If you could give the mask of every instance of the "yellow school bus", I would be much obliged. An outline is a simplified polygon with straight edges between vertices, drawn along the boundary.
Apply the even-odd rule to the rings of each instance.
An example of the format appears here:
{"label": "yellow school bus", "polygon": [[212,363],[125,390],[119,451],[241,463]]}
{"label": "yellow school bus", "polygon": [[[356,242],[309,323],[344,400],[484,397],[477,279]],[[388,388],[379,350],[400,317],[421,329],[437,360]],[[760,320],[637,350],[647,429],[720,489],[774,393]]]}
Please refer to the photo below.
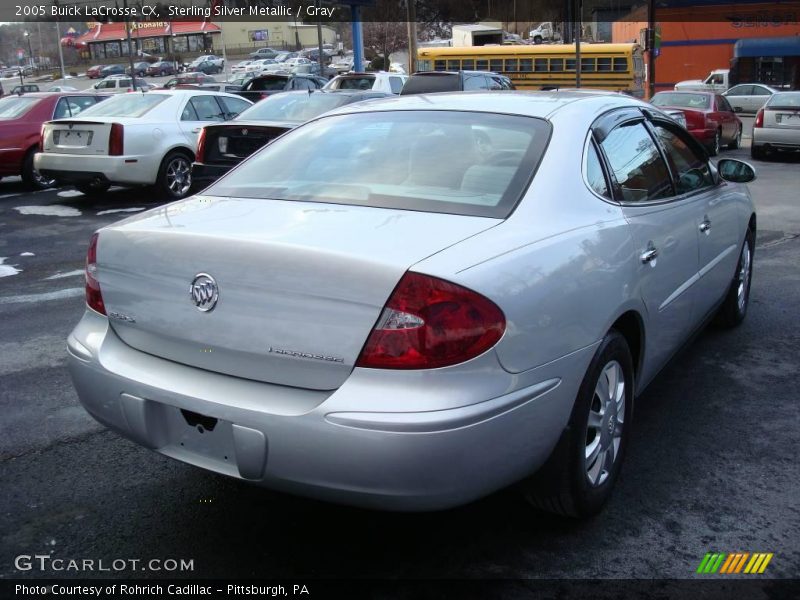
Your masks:
{"label": "yellow school bus", "polygon": [[[572,88],[576,87],[575,58],[576,50],[574,45],[559,44],[555,45],[543,44],[539,45],[510,45],[459,47],[441,47],[419,48],[418,53],[418,71],[446,71],[469,70],[493,71],[509,77],[518,89],[538,90],[553,88]],[[640,46],[632,43],[599,43],[595,44],[581,44],[581,88],[622,91],[638,97],[644,97],[644,63]]]}

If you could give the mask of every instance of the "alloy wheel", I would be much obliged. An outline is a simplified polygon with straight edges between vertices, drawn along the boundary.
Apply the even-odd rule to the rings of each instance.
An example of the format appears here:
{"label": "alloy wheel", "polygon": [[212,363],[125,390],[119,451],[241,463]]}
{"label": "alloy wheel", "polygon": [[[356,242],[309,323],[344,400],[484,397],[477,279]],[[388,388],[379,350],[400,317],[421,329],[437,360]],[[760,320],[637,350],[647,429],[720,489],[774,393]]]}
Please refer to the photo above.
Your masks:
{"label": "alloy wheel", "polygon": [[740,259],[740,269],[738,274],[737,289],[737,304],[740,312],[744,312],[748,298],[749,292],[749,283],[751,275],[751,253],[749,244],[745,241]]}
{"label": "alloy wheel", "polygon": [[167,187],[172,195],[176,197],[182,197],[187,193],[191,186],[191,168],[187,159],[182,156],[177,156],[168,163],[166,170],[166,181]]}
{"label": "alloy wheel", "polygon": [[590,485],[594,487],[602,485],[608,477],[618,456],[624,426],[626,393],[624,373],[621,366],[615,359],[604,365],[596,384],[590,408],[586,434],[584,469]]}

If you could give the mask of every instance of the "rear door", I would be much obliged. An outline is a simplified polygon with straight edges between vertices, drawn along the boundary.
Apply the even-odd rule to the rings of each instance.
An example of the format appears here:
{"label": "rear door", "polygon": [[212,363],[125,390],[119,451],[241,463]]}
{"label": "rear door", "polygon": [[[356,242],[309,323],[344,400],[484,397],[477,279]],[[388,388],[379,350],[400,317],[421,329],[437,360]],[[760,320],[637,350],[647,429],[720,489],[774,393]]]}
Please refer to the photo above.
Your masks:
{"label": "rear door", "polygon": [[753,86],[748,84],[742,84],[732,88],[724,95],[736,112],[749,112],[752,107],[752,94]]}
{"label": "rear door", "polygon": [[618,111],[600,119],[594,128],[611,175],[614,198],[619,202],[630,225],[635,244],[641,295],[647,309],[648,341],[646,351],[647,372],[642,374],[646,381],[662,366],[687,337],[695,321],[695,286],[698,269],[698,248],[696,217],[702,206],[700,198],[676,198],[670,174],[665,160],[638,110]]}
{"label": "rear door", "polygon": [[719,94],[715,94],[714,101],[716,112],[722,126],[722,143],[724,144],[733,140],[738,135],[738,121],[731,106],[723,96]]}
{"label": "rear door", "polygon": [[202,127],[210,123],[225,121],[225,109],[220,104],[215,96],[210,94],[190,96],[181,112],[180,124],[180,128],[189,143],[195,148]]}

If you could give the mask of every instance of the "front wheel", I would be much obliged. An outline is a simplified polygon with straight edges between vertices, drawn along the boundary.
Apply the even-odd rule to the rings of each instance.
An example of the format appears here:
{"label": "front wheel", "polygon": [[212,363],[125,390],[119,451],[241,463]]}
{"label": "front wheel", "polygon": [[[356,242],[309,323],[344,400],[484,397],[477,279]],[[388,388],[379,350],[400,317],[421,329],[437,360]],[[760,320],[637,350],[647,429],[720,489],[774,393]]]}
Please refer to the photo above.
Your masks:
{"label": "front wheel", "polygon": [[176,200],[181,199],[187,196],[191,187],[191,159],[185,153],[179,152],[171,152],[164,159],[159,170],[156,184],[159,190],[165,194],[169,199]]}
{"label": "front wheel", "polygon": [[752,231],[748,229],[740,254],[735,273],[726,297],[718,313],[718,322],[725,327],[735,327],[742,323],[747,313],[752,275],[753,266],[754,236]]}
{"label": "front wheel", "polygon": [[527,482],[526,498],[538,508],[566,516],[584,518],[597,514],[608,500],[620,471],[629,436],[632,418],[634,374],[632,357],[626,339],[617,330],[611,330],[603,339],[581,383],[568,426],[555,450],[543,468]]}

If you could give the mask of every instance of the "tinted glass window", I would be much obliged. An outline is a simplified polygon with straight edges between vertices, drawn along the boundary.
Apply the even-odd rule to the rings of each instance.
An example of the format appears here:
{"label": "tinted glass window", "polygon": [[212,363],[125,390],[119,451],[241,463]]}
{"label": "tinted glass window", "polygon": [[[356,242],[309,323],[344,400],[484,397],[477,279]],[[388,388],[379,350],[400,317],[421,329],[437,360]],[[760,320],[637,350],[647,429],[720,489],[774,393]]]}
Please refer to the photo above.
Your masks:
{"label": "tinted glass window", "polygon": [[543,119],[483,113],[477,119],[475,113],[450,111],[386,111],[329,116],[303,125],[275,141],[205,191],[211,195],[357,205],[503,218],[509,214],[523,193],[544,151],[550,128]]}
{"label": "tinted glass window", "polygon": [[771,94],[770,90],[760,86],[752,86],[752,95],[761,96],[767,96]]}
{"label": "tinted glass window", "polygon": [[615,179],[619,187],[623,202],[638,202],[666,198],[672,194],[671,182],[667,168],[653,140],[641,122],[622,124],[611,131],[601,145],[608,159]]}
{"label": "tinted glass window", "polygon": [[727,95],[732,96],[743,96],[752,94],[753,86],[751,85],[738,85],[728,90]]}
{"label": "tinted glass window", "polygon": [[248,85],[248,90],[255,91],[283,91],[286,87],[287,79],[282,77],[278,77],[274,78],[261,78],[252,80]]}
{"label": "tinted glass window", "polygon": [[614,72],[626,72],[628,69],[628,60],[624,56],[619,58],[613,58],[613,68]]}
{"label": "tinted glass window", "polygon": [[245,112],[240,115],[240,119],[251,120],[304,122],[349,102],[351,98],[350,94],[327,93],[288,93],[286,94],[279,94],[263,100],[253,105]]}
{"label": "tinted glass window", "polygon": [[656,130],[668,157],[675,176],[677,193],[682,194],[712,186],[714,182],[707,162],[704,157],[697,153],[681,136],[661,125],[657,125]]}
{"label": "tinted glass window", "polygon": [[219,105],[214,97],[210,95],[206,96],[196,96],[190,99],[190,103],[196,112],[199,121],[220,121],[225,120]]}
{"label": "tinted glass window", "polygon": [[226,113],[225,117],[229,119],[232,118],[252,106],[250,103],[242,99],[221,96],[217,98],[222,104]]}
{"label": "tinted glass window", "polygon": [[67,100],[71,116],[76,116],[85,110],[95,105],[97,101],[96,97],[83,96],[83,97],[77,96],[79,97],[68,97]]}
{"label": "tinted glass window", "polygon": [[460,64],[460,60],[456,59],[448,59],[446,65],[447,63],[447,70],[455,71],[460,70],[461,66]]}
{"label": "tinted glass window", "polygon": [[487,89],[487,85],[486,78],[482,75],[474,75],[464,74],[464,85],[463,89],[466,91],[472,90]]}
{"label": "tinted glass window", "polygon": [[488,65],[488,60],[486,59],[479,59],[477,60],[476,61],[476,70],[489,70]]}
{"label": "tinted glass window", "polygon": [[54,120],[55,119],[65,118],[71,116],[70,113],[68,103],[66,98],[62,98],[58,100],[53,116]]}
{"label": "tinted glass window", "polygon": [[684,108],[701,109],[709,109],[711,96],[706,94],[697,93],[675,92],[659,92],[653,96],[651,103],[656,106],[671,106]]}
{"label": "tinted glass window", "polygon": [[610,191],[594,144],[590,144],[587,156],[586,173],[586,179],[592,189],[598,194],[607,198],[611,197]]}
{"label": "tinted glass window", "polygon": [[338,89],[359,90],[371,90],[374,82],[374,77],[349,77],[338,80]]}
{"label": "tinted glass window", "polygon": [[150,92],[146,94],[121,94],[102,102],[98,103],[84,111],[83,115],[119,117],[125,116],[137,118],[142,116],[152,109],[157,105],[166,100],[168,96]]}
{"label": "tinted glass window", "polygon": [[784,108],[795,110],[800,108],[800,92],[789,92],[787,93],[777,93],[772,95],[765,106],[771,109]]}
{"label": "tinted glass window", "polygon": [[401,77],[389,77],[390,88],[392,93],[399,94],[403,86],[403,81]]}
{"label": "tinted glass window", "polygon": [[449,91],[456,91],[460,89],[460,75],[453,73],[431,75],[425,74],[416,74],[409,77],[402,90],[402,94],[431,93]]}
{"label": "tinted glass window", "polygon": [[718,111],[724,111],[733,112],[733,109],[724,97],[720,95],[716,96]]}

